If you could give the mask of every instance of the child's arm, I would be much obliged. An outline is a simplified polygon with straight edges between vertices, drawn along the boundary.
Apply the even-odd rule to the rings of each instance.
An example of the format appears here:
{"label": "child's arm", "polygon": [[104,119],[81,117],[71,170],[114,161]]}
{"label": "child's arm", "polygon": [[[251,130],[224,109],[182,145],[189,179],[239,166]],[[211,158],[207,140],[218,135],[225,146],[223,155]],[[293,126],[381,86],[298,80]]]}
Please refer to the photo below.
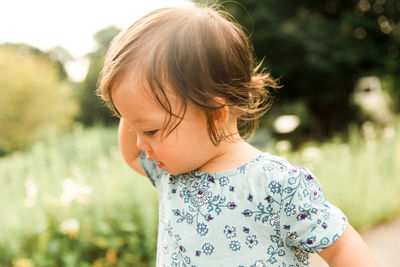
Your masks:
{"label": "child's arm", "polygon": [[137,148],[136,139],[137,141],[136,132],[128,130],[131,128],[127,122],[122,118],[120,120],[118,134],[118,141],[121,153],[126,163],[135,171],[139,173],[144,176],[146,175],[142,168],[140,164],[140,150]]}
{"label": "child's arm", "polygon": [[353,267],[357,266],[370,267],[376,267],[378,266],[372,254],[366,244],[363,240],[350,224],[348,224],[344,232],[340,238],[330,246],[319,253],[320,256],[327,262],[329,266],[333,267],[337,266],[344,267]]}

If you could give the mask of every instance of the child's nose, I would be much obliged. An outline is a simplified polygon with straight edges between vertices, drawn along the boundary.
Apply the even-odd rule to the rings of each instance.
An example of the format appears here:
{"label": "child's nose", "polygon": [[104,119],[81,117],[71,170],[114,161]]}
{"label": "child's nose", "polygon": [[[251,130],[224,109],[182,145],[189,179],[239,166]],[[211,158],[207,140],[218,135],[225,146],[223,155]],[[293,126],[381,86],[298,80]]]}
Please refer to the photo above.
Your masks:
{"label": "child's nose", "polygon": [[136,139],[137,147],[140,150],[147,151],[145,152],[150,151],[150,147],[145,141],[144,143],[143,137],[142,137],[139,135],[137,135],[137,141]]}

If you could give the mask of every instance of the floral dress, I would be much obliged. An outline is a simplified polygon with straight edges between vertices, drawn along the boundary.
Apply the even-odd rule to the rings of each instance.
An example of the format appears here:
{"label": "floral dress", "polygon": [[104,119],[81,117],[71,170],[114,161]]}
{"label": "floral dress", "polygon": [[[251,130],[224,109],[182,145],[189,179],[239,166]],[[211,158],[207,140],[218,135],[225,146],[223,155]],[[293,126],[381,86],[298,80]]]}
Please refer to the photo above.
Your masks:
{"label": "floral dress", "polygon": [[275,266],[284,267],[309,266],[309,255],[328,247],[340,237],[348,223],[345,215],[336,207],[329,203],[323,194],[319,183],[311,172],[304,168],[294,167],[283,158],[264,153],[235,169],[216,173],[209,173],[197,171],[174,176],[156,167],[156,162],[147,161],[145,152],[142,151],[140,159],[142,167],[159,193],[159,217],[157,255],[157,267],[184,267],[202,266],[252,267]]}

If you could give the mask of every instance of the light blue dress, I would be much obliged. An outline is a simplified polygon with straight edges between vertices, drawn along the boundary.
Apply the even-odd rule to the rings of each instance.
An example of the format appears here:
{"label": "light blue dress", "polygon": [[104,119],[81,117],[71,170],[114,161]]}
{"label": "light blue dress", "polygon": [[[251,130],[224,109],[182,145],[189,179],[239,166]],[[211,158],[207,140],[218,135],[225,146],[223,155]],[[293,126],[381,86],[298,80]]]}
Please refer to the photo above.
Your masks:
{"label": "light blue dress", "polygon": [[210,173],[195,171],[186,174],[174,176],[156,167],[156,162],[147,161],[145,152],[141,152],[141,166],[159,192],[159,220],[157,254],[157,267],[172,266],[222,267],[220,266],[235,267],[241,266],[250,267],[275,266],[284,267],[309,266],[309,254],[327,248],[341,236],[347,224],[346,216],[337,208],[328,202],[322,191],[319,183],[311,172],[304,168],[295,167],[282,158],[265,153],[235,169],[217,173]]}

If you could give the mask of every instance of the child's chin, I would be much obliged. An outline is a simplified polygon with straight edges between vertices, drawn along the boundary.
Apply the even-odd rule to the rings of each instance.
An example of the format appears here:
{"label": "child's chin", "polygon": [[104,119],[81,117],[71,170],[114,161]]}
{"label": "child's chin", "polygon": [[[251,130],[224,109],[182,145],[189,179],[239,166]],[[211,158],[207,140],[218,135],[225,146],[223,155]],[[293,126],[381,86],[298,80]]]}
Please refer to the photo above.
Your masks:
{"label": "child's chin", "polygon": [[172,175],[178,175],[190,172],[191,171],[176,170],[175,170],[168,168],[164,168],[166,172]]}
{"label": "child's chin", "polygon": [[183,172],[180,172],[176,170],[171,170],[167,168],[165,168],[165,171],[170,174],[173,175],[178,175],[182,173]]}

